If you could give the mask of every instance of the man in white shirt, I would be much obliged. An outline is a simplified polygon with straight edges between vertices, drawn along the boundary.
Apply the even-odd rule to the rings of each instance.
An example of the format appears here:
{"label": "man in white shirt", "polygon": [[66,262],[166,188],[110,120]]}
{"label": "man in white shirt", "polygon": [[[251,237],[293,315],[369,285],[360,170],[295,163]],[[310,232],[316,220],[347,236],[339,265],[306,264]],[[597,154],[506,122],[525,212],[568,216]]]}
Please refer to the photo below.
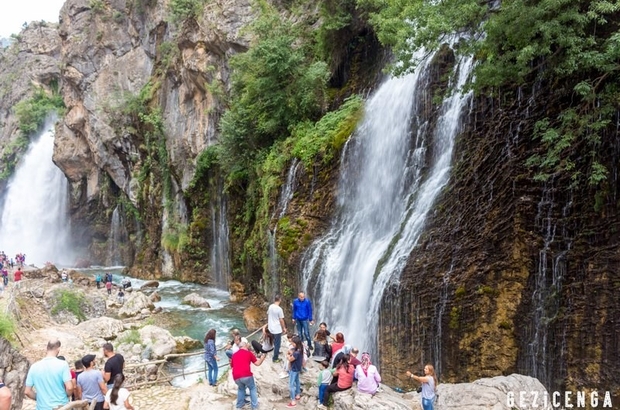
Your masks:
{"label": "man in white shirt", "polygon": [[282,360],[278,358],[280,351],[282,333],[287,331],[284,319],[284,314],[282,309],[280,306],[281,298],[278,294],[274,299],[274,303],[269,306],[267,314],[268,318],[268,328],[274,338],[274,351],[273,362],[277,363]]}

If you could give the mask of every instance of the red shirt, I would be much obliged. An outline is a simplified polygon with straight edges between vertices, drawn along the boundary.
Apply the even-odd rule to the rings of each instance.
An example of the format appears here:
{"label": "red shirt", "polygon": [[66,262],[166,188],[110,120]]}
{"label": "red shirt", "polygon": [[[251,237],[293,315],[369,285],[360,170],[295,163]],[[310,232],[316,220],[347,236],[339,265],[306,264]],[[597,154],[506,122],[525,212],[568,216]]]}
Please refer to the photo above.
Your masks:
{"label": "red shirt", "polygon": [[18,270],[14,272],[14,281],[21,281],[22,275],[22,271],[20,270]]}
{"label": "red shirt", "polygon": [[231,364],[233,379],[236,380],[240,378],[253,376],[251,369],[251,363],[256,363],[257,359],[253,353],[246,349],[240,349],[232,355]]}

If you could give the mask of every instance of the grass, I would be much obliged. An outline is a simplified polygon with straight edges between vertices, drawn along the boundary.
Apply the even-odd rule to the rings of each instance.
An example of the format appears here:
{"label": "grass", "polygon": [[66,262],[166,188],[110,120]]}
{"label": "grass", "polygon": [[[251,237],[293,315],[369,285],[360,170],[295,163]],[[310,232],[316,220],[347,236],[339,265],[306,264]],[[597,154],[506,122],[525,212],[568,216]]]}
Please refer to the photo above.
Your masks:
{"label": "grass", "polygon": [[55,306],[52,308],[51,312],[54,316],[60,312],[65,311],[72,313],[75,316],[81,321],[85,321],[86,317],[83,311],[82,306],[85,302],[84,296],[82,294],[68,290],[61,290],[57,297]]}
{"label": "grass", "polygon": [[0,316],[0,336],[6,339],[10,342],[14,341],[16,325],[12,318],[8,316],[2,315],[4,316]]}

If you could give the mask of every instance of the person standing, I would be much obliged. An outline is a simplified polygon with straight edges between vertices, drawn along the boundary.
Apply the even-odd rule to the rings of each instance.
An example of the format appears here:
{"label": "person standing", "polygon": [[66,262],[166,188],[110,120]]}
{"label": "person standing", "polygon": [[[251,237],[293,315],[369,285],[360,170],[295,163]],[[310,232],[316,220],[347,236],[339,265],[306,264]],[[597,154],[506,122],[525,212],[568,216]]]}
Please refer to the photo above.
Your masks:
{"label": "person standing", "polygon": [[104,367],[104,372],[103,376],[104,380],[107,384],[108,389],[113,388],[114,378],[117,374],[122,374],[124,366],[124,357],[120,354],[114,352],[112,343],[105,343],[103,346],[103,353],[107,360]]}
{"label": "person standing", "polygon": [[437,378],[435,374],[434,368],[431,364],[427,364],[424,368],[424,376],[417,376],[408,371],[405,373],[410,377],[422,384],[422,393],[421,391],[422,406],[423,410],[434,410],[434,401],[436,396]]}
{"label": "person standing", "polygon": [[0,410],[10,410],[12,397],[12,394],[9,388],[4,384],[2,380],[0,380]]}
{"label": "person standing", "polygon": [[217,382],[218,374],[218,366],[217,362],[219,359],[217,356],[217,351],[215,343],[216,335],[216,329],[210,329],[206,334],[204,340],[204,347],[205,351],[204,358],[206,363],[208,367],[208,380],[210,386],[216,386]]}
{"label": "person standing", "polygon": [[108,391],[105,398],[105,402],[107,402],[110,410],[133,410],[135,409],[131,404],[129,400],[130,392],[125,388],[121,387],[124,381],[124,377],[123,374],[117,374],[114,379],[113,388]]}
{"label": "person standing", "polygon": [[273,335],[274,345],[274,349],[273,362],[276,363],[280,362],[279,356],[281,344],[282,333],[287,331],[284,319],[284,314],[282,308],[280,307],[281,299],[280,295],[275,295],[274,302],[269,307],[267,312],[268,320],[268,330]]}
{"label": "person standing", "polygon": [[297,406],[297,401],[300,400],[300,392],[301,394],[299,375],[302,369],[303,363],[303,344],[300,338],[296,336],[297,337],[293,337],[292,342],[295,346],[293,350],[287,353],[287,359],[290,364],[289,377],[289,389],[291,402],[286,406],[289,408]]}
{"label": "person standing", "polygon": [[100,289],[102,278],[100,273],[98,273],[96,277],[96,283],[97,289]]}
{"label": "person standing", "polygon": [[23,272],[22,271],[20,267],[18,267],[16,271],[14,273],[14,281],[16,285],[16,287],[19,287],[19,284],[22,279]]}
{"label": "person standing", "polygon": [[105,395],[107,392],[107,387],[104,381],[102,373],[95,369],[95,362],[96,356],[92,354],[82,357],[82,363],[84,366],[84,370],[77,381],[77,391],[76,398],[79,400],[86,400],[90,403],[94,400],[96,400],[95,410],[103,410]]}
{"label": "person standing", "polygon": [[298,334],[303,342],[304,338],[307,341],[309,350],[313,350],[312,341],[309,330],[309,324],[314,325],[312,310],[312,305],[309,299],[306,298],[304,292],[299,292],[298,298],[293,301],[293,310],[292,315],[293,323],[296,323]]}
{"label": "person standing", "polygon": [[26,378],[24,394],[28,397],[36,401],[36,410],[48,410],[67,404],[73,392],[73,384],[68,362],[56,359],[60,350],[61,342],[55,339],[49,341],[47,345],[47,352],[46,357],[32,365]]}
{"label": "person standing", "polygon": [[234,380],[238,387],[237,396],[236,409],[244,408],[246,396],[246,388],[250,390],[251,409],[258,410],[258,396],[257,389],[251,368],[252,362],[257,366],[261,366],[267,355],[262,355],[258,360],[252,352],[248,351],[248,341],[243,337],[239,345],[239,350],[232,355],[231,363],[232,375]]}

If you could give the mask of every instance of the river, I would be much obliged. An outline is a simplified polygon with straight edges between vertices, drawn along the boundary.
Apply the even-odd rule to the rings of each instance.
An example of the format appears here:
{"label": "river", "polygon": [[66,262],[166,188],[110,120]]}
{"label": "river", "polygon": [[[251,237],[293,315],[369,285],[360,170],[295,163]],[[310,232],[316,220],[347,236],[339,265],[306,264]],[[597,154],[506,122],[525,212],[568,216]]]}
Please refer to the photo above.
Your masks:
{"label": "river", "polygon": [[[206,332],[213,327],[217,331],[216,344],[219,348],[227,343],[231,329],[237,327],[244,336],[249,333],[245,327],[243,320],[243,306],[229,302],[229,292],[220,289],[193,283],[184,283],[174,280],[159,280],[157,291],[161,297],[161,301],[155,303],[155,306],[163,309],[162,315],[166,315],[168,324],[173,322],[174,326],[167,328],[175,337],[184,335],[202,341]],[[125,278],[131,279],[133,289],[138,289],[147,281],[145,280],[122,275],[123,267],[94,267],[87,269],[79,269],[86,274],[91,274],[94,278],[99,272],[103,278],[106,273],[113,273],[113,282],[121,287],[121,280]],[[191,293],[196,293],[205,298],[212,308],[197,308],[181,304],[184,297]],[[204,369],[205,363],[202,355],[189,357],[184,359],[183,370],[188,373]],[[200,378],[205,380],[205,373],[196,373],[183,377],[177,377],[172,382],[174,386],[183,387],[193,384]],[[223,351],[219,351],[220,364],[226,364],[228,360]],[[220,376],[228,366],[224,365],[220,370]]]}

